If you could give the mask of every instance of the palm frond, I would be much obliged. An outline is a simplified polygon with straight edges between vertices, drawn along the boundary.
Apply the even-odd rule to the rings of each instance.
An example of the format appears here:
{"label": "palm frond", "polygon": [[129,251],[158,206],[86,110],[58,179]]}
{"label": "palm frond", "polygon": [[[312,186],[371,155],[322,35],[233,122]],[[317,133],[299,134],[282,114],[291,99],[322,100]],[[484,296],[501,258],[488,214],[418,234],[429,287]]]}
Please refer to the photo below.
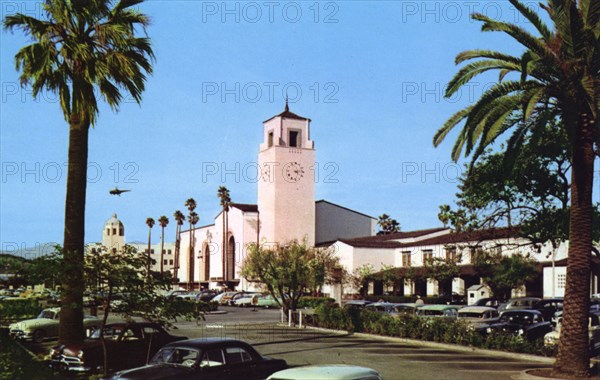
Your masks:
{"label": "palm frond", "polygon": [[532,9],[527,6],[523,4],[518,0],[509,0],[510,3],[523,15],[531,22],[546,41],[550,40],[553,34],[547,26],[541,19]]}
{"label": "palm frond", "polygon": [[445,92],[445,97],[449,98],[465,84],[469,82],[474,77],[487,71],[497,69],[513,71],[518,71],[520,66],[516,63],[502,60],[484,60],[471,63],[461,68],[449,83]]}

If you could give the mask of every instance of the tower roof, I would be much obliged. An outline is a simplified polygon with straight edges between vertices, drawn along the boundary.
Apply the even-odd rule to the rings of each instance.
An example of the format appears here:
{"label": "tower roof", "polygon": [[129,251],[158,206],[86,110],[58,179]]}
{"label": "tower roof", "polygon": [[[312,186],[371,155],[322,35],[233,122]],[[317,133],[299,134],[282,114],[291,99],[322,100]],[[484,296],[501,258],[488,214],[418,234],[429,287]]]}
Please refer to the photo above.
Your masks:
{"label": "tower roof", "polygon": [[105,222],[105,226],[109,226],[107,225],[113,226],[117,225],[119,226],[123,226],[123,223],[117,218],[117,214],[115,213],[113,213],[112,217]]}
{"label": "tower roof", "polygon": [[263,123],[265,123],[277,117],[300,120],[311,121],[311,119],[298,115],[290,111],[287,99],[286,100],[285,108],[283,112],[272,117],[264,121]]}

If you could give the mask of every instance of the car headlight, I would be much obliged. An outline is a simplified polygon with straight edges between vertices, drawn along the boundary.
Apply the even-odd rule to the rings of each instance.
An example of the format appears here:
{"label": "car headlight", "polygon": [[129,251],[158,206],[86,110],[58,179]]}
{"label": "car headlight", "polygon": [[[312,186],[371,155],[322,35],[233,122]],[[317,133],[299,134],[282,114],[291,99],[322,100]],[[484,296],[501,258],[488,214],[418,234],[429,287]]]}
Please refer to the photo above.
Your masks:
{"label": "car headlight", "polygon": [[83,351],[79,351],[76,356],[78,357],[76,358],[82,359],[84,355],[84,352]]}
{"label": "car headlight", "polygon": [[492,328],[490,327],[489,326],[486,330],[487,333],[492,333]]}
{"label": "car headlight", "polygon": [[523,335],[524,334],[524,330],[523,329],[519,329],[518,331],[518,335]]}

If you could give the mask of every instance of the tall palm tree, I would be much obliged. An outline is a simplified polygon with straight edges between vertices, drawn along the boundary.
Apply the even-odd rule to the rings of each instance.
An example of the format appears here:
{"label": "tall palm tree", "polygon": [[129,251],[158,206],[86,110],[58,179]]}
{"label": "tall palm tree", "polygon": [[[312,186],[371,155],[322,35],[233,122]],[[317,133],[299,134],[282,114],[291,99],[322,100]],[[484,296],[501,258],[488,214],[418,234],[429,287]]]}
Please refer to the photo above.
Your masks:
{"label": "tall palm tree", "polygon": [[155,225],[155,221],[153,218],[149,217],[146,220],[146,224],[147,224],[149,228],[148,241],[147,255],[148,259],[147,264],[147,268],[148,276],[150,275],[151,263],[151,231],[154,225]]}
{"label": "tall palm tree", "polygon": [[198,220],[198,215],[194,211],[197,206],[196,202],[193,198],[189,198],[184,204],[188,209],[189,213],[188,217],[188,221],[190,224],[189,237],[188,260],[188,288],[190,291],[193,286],[194,260],[194,233],[193,226]]}
{"label": "tall palm tree", "polygon": [[[457,64],[476,59],[459,70],[448,86],[446,96],[450,97],[462,86],[474,77],[490,70],[499,70],[499,82],[486,91],[477,102],[452,116],[434,137],[434,145],[439,145],[453,128],[464,121],[452,152],[453,159],[457,160],[463,151],[475,161],[485,149],[508,130],[512,131],[506,147],[506,162],[510,165],[526,136],[539,136],[549,120],[560,118],[562,127],[570,138],[571,164],[571,195],[569,247],[563,321],[558,354],[553,370],[557,375],[586,376],[589,372],[588,331],[588,315],[591,253],[592,247],[592,191],[595,151],[600,142],[600,130],[597,122],[600,100],[600,2],[596,0],[550,0],[543,6],[553,24],[553,29],[549,28],[537,14],[517,0],[508,0],[534,26],[538,37],[515,25],[491,19],[481,14],[475,14],[471,17],[483,23],[482,31],[497,31],[506,33],[525,47],[525,52],[519,57],[488,50],[473,50],[460,53],[456,59]],[[513,80],[504,80],[511,73],[518,77]],[[538,139],[539,144],[545,143]]]}
{"label": "tall palm tree", "polygon": [[175,252],[175,262],[174,271],[173,275],[174,281],[178,281],[178,271],[180,266],[179,262],[180,258],[181,228],[185,221],[185,215],[179,210],[174,211],[174,217],[177,224],[176,229]]}
{"label": "tall palm tree", "polygon": [[228,213],[231,202],[230,193],[228,189],[224,186],[220,186],[218,189],[217,195],[220,200],[220,204],[222,208],[222,250],[223,283],[226,284],[229,280],[228,276],[229,272],[228,263],[229,248],[228,247]]}
{"label": "tall palm tree", "polygon": [[84,338],[83,317],[83,268],[86,188],[89,126],[95,125],[99,112],[97,94],[101,95],[113,110],[118,110],[123,97],[121,91],[128,93],[139,103],[145,87],[146,73],[152,73],[153,52],[148,37],[136,37],[135,31],[138,26],[145,30],[149,22],[148,17],[131,8],[144,0],[121,0],[117,2],[110,0],[68,1],[55,1],[47,0],[43,3],[44,17],[39,19],[19,13],[4,18],[3,25],[6,30],[21,29],[33,42],[19,50],[15,57],[17,70],[21,72],[20,80],[23,85],[31,84],[35,98],[45,89],[59,94],[61,108],[69,127],[68,170],[66,193],[64,239],[63,243],[64,257],[62,308],[60,315],[59,340],[61,344],[82,343]]}
{"label": "tall palm tree", "polygon": [[169,224],[169,220],[166,216],[162,215],[158,220],[158,222],[161,227],[161,242],[160,263],[160,271],[161,275],[163,274],[164,270],[164,230],[167,226]]}

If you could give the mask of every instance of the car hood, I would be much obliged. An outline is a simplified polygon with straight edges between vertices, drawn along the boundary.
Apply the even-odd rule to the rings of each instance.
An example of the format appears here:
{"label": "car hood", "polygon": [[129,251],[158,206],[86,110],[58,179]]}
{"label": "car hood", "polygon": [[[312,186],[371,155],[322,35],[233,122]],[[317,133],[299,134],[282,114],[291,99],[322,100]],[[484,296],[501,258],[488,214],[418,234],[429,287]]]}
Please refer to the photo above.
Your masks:
{"label": "car hood", "polygon": [[50,319],[36,318],[38,319],[33,319],[25,320],[11,324],[9,327],[11,329],[32,329],[30,328],[45,326],[57,323],[59,321],[57,321]]}
{"label": "car hood", "polygon": [[110,379],[128,379],[132,380],[136,379],[145,380],[171,379],[175,379],[186,374],[192,373],[195,369],[179,365],[171,364],[157,364],[153,365],[149,365],[128,370],[118,372]]}

